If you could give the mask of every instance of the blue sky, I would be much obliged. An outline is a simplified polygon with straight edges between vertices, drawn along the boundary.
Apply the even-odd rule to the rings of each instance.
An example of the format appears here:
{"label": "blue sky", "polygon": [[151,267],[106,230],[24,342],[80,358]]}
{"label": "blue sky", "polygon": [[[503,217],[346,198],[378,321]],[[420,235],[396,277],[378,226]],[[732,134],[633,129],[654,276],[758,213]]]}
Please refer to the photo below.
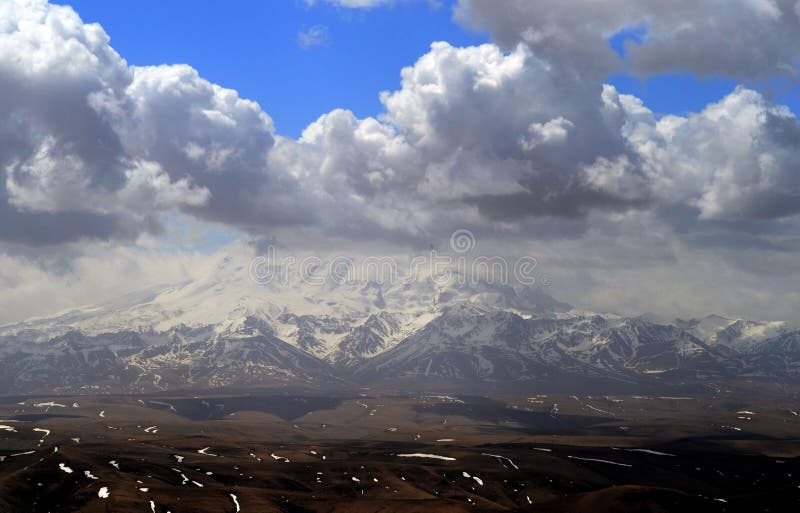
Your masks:
{"label": "blue sky", "polygon": [[[311,6],[300,0],[255,1],[247,0],[219,3],[178,0],[107,1],[79,0],[69,2],[86,22],[99,22],[111,37],[111,44],[130,64],[139,65],[187,63],[195,67],[204,78],[239,91],[241,96],[258,101],[273,118],[280,134],[298,137],[303,128],[323,114],[335,108],[348,108],[361,117],[379,113],[381,109],[379,91],[398,88],[401,68],[412,64],[429,49],[432,41],[445,40],[457,46],[478,44],[488,40],[485,36],[465,31],[452,22],[449,6],[434,8],[426,2],[411,2],[364,11],[344,9],[322,4]],[[305,50],[298,43],[298,33],[318,25],[327,26],[328,42]]]}
{"label": "blue sky", "polygon": [[[222,4],[181,0],[73,0],[65,3],[73,6],[86,22],[99,22],[111,37],[111,45],[133,65],[187,63],[196,68],[203,77],[221,85],[238,90],[241,96],[257,101],[273,117],[279,134],[297,137],[306,126],[320,115],[336,108],[348,108],[361,118],[381,113],[379,91],[398,89],[402,67],[412,64],[428,50],[431,42],[442,40],[459,47],[488,42],[488,36],[466,30],[451,20],[451,2],[442,2],[437,8],[425,1],[407,2],[366,10],[346,9],[320,3],[310,6],[301,0],[278,0],[274,1],[238,0]],[[652,78],[644,82],[630,76],[620,74],[608,78],[620,91],[640,96],[648,107],[659,113],[681,114],[698,110],[728,93],[737,85],[734,81],[716,78],[699,79],[685,73]],[[788,104],[796,114],[800,111],[800,91],[784,86],[768,90],[778,102]],[[298,42],[298,34],[320,26],[325,27],[326,40],[323,44],[303,49]],[[635,30],[613,39],[612,45],[621,52],[624,40],[641,37]],[[761,84],[751,85],[763,90],[767,88]]]}
{"label": "blue sky", "polygon": [[[739,82],[727,78],[715,77],[697,77],[687,73],[678,73],[652,77],[647,80],[642,80],[625,73],[620,73],[608,77],[608,81],[622,92],[634,95],[642,99],[647,107],[660,114],[682,114],[699,111],[709,104],[718,100],[734,90]],[[795,84],[788,84],[782,81],[775,83],[752,83],[744,85],[769,94],[778,103],[788,105],[794,113],[800,112],[800,88]],[[625,46],[627,42],[638,43],[647,35],[643,27],[622,31],[610,39],[609,43],[620,56],[625,57]]]}

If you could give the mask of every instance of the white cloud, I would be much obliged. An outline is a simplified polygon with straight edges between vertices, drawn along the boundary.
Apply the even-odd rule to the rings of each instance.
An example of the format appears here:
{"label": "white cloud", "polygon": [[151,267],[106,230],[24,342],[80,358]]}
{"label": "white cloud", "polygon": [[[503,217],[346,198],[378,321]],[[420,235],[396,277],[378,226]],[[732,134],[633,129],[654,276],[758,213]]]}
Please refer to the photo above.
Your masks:
{"label": "white cloud", "polygon": [[[0,286],[4,290],[0,297],[0,324],[6,324],[30,317],[78,307],[96,304],[115,299],[127,293],[185,281],[218,262],[219,254],[209,254],[166,247],[149,249],[90,243],[78,248],[64,248],[68,251],[77,251],[66,266],[56,255],[40,257],[33,261],[0,253]],[[226,254],[234,254],[246,260],[244,248],[226,247]]]}
{"label": "white cloud", "polygon": [[[132,71],[108,44],[109,38],[98,24],[84,24],[70,8],[49,5],[44,2],[16,0],[2,4],[2,32],[0,36],[0,71],[3,93],[0,103],[0,167],[5,175],[0,191],[0,213],[19,228],[0,229],[0,239],[24,240],[26,231],[35,242],[62,241],[85,237],[131,237],[135,232],[153,230],[158,210],[202,203],[207,193],[185,176],[171,181],[161,171],[160,180],[138,181],[142,169],[153,168],[147,155],[129,155],[121,151],[122,142],[103,110],[121,115],[128,100],[125,93],[133,78]],[[126,199],[135,198],[154,202],[132,203]]]}
{"label": "white cloud", "polygon": [[339,7],[357,9],[368,9],[383,5],[391,4],[398,0],[305,0],[307,5],[313,5],[319,2],[331,4]]}
{"label": "white cloud", "polygon": [[[358,240],[394,247],[424,247],[445,240],[455,228],[469,228],[499,252],[532,252],[550,264],[567,291],[593,305],[669,306],[650,297],[659,286],[670,299],[698,290],[709,269],[720,268],[725,281],[741,270],[750,277],[782,272],[790,278],[771,284],[778,300],[788,301],[797,282],[798,213],[800,202],[800,124],[792,113],[745,87],[693,114],[657,117],[636,97],[622,95],[602,82],[608,71],[624,65],[647,75],[679,65],[698,73],[764,77],[784,73],[797,54],[784,38],[798,21],[792,2],[740,0],[727,11],[714,2],[638,3],[605,2],[589,19],[585,1],[496,2],[462,1],[458,15],[489,29],[499,42],[460,49],[440,41],[403,72],[399,89],[382,93],[383,114],[361,119],[343,108],[322,115],[296,140],[278,135],[267,112],[235,91],[209,82],[188,65],[131,67],[112,48],[100,26],[83,23],[71,9],[33,0],[0,3],[0,89],[0,253],[13,271],[2,276],[14,290],[1,298],[16,316],[33,310],[51,276],[41,268],[49,252],[67,248],[74,278],[103,294],[133,286],[125,279],[87,277],[95,262],[89,250],[113,261],[109,270],[154,258],[123,244],[156,240],[177,213],[256,238],[273,236],[299,245],[349,248]],[[721,296],[697,295],[727,311],[757,307],[758,280],[749,278],[743,298],[730,298],[734,281],[705,289]],[[629,60],[622,64],[605,43],[609,34],[646,19],[649,31],[643,44],[629,49]],[[603,289],[625,282],[629,301]],[[728,45],[718,45],[722,29],[736,33]],[[716,29],[708,16],[721,12]],[[64,305],[80,296],[65,292]],[[763,58],[756,66],[749,58],[757,53]]]}
{"label": "white cloud", "polygon": [[[401,89],[381,94],[386,111],[380,118],[356,119],[348,110],[332,111],[308,127],[300,141],[276,138],[271,119],[256,103],[240,98],[235,91],[207,82],[189,65],[130,67],[108,46],[108,38],[97,25],[84,25],[72,10],[39,2],[15,3],[7,34],[3,40],[11,92],[21,99],[4,105],[9,118],[24,126],[7,127],[4,153],[6,207],[30,213],[79,211],[114,218],[125,234],[134,229],[151,230],[159,212],[179,208],[206,220],[222,222],[251,233],[269,232],[291,225],[317,225],[324,231],[340,230],[389,238],[425,239],[451,228],[442,218],[465,219],[487,227],[498,221],[508,223],[541,216],[579,218],[596,209],[612,211],[644,207],[652,202],[679,203],[699,209],[699,217],[780,217],[791,214],[793,148],[784,141],[773,141],[782,122],[791,133],[793,117],[742,89],[720,104],[687,119],[671,117],[658,121],[635,98],[619,96],[598,79],[572,73],[572,65],[550,61],[550,52],[571,50],[540,45],[544,39],[530,38],[531,19],[519,16],[524,40],[507,53],[492,44],[462,49],[438,42],[418,62],[402,71]],[[554,10],[554,19],[584,28],[575,3]],[[619,14],[601,13],[598,28],[620,23]],[[479,1],[461,5],[462,13],[485,14]],[[700,149],[690,146],[696,139],[707,141]],[[783,197],[787,206],[769,211]],[[30,63],[11,58],[21,52]],[[153,212],[144,220],[137,209]],[[60,104],[46,104],[56,94]],[[89,130],[74,130],[76,121]],[[521,14],[532,15],[520,4]]]}
{"label": "white cloud", "polygon": [[317,46],[327,45],[330,40],[328,26],[318,24],[304,30],[299,31],[297,37],[298,45],[304,49],[308,49]]}
{"label": "white cloud", "polygon": [[765,219],[786,217],[800,212],[800,179],[796,171],[800,166],[800,122],[787,108],[771,105],[760,93],[740,87],[718,102],[707,106],[702,112],[683,117],[669,116],[657,121],[654,116],[643,113],[641,104],[629,98],[625,103],[637,111],[628,129],[631,141],[643,159],[645,172],[656,195],[664,202],[681,202],[698,208],[700,219]]}
{"label": "white cloud", "polygon": [[570,130],[575,124],[561,116],[557,117],[544,123],[533,122],[528,126],[528,137],[524,137],[519,141],[525,151],[533,151],[539,146],[545,144],[560,144],[566,142]]}

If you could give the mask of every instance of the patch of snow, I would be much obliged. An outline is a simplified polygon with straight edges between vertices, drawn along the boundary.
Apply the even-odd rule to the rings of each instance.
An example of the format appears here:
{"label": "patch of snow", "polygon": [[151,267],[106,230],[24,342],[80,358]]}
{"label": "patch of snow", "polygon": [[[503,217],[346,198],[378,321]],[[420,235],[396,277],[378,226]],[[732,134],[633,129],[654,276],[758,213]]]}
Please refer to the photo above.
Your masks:
{"label": "patch of snow", "polygon": [[50,402],[46,402],[34,404],[35,407],[43,407],[47,408],[58,407],[65,408],[66,406],[62,404],[55,403],[51,401]]}
{"label": "patch of snow", "polygon": [[632,449],[624,449],[625,451],[632,452],[638,452],[661,456],[668,456],[672,457],[676,456],[674,454],[666,453],[658,451],[646,449],[636,448]]}
{"label": "patch of snow", "polygon": [[447,395],[429,395],[424,398],[436,399],[441,401],[462,404],[466,403],[459,398]]}
{"label": "patch of snow", "polygon": [[169,403],[158,401],[147,401],[151,404],[159,405],[168,407],[171,411],[176,412],[176,411],[173,405]]}
{"label": "patch of snow", "polygon": [[[39,441],[41,443],[39,444],[44,443],[44,439],[52,433],[49,429],[39,428],[33,428],[33,431],[36,432],[45,433]],[[3,427],[1,426],[0,426],[1,429]]]}
{"label": "patch of snow", "polygon": [[206,447],[197,451],[198,453],[206,456],[217,457],[217,455],[216,454],[208,453],[207,452],[210,448],[211,447]]}
{"label": "patch of snow", "polygon": [[409,454],[397,454],[398,457],[409,458],[420,458],[437,459],[447,461],[456,461],[456,458],[432,454],[420,453],[411,453]]}
{"label": "patch of snow", "polygon": [[500,455],[486,453],[482,453],[482,455],[486,456],[493,457],[499,460],[504,467],[506,462],[510,464],[513,469],[518,470],[519,468],[512,460],[504,456]]}
{"label": "patch of snow", "polygon": [[632,465],[606,460],[601,459],[587,458],[571,456],[567,456],[567,458],[572,459],[585,461],[589,461],[603,463],[620,466],[627,467],[632,467]]}
{"label": "patch of snow", "polygon": [[182,483],[180,484],[184,485],[189,482],[190,482],[189,478],[182,472],[178,469],[175,468],[171,469],[180,475],[182,479]]}
{"label": "patch of snow", "polygon": [[590,409],[596,411],[600,413],[606,414],[612,416],[614,415],[612,413],[595,407],[587,403],[585,406]]}

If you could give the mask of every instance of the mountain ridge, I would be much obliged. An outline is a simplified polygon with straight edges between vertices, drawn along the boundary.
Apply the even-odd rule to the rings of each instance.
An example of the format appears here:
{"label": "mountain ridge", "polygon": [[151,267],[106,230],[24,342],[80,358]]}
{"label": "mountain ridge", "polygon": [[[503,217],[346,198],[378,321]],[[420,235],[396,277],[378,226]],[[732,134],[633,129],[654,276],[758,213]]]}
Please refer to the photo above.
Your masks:
{"label": "mountain ridge", "polygon": [[800,381],[800,332],[783,322],[761,322],[712,316],[666,323],[649,315],[630,317],[581,311],[554,299],[541,288],[480,283],[443,282],[424,277],[392,284],[364,283],[329,283],[322,287],[299,280],[263,286],[251,281],[244,269],[226,261],[206,278],[131,294],[109,303],[0,327],[0,362],[7,371],[0,381],[0,393],[32,393],[46,391],[144,392],[182,388],[214,388],[260,386],[380,386],[382,382],[425,381],[540,383],[550,380],[607,380],[611,382],[677,384],[755,379],[779,381]]}

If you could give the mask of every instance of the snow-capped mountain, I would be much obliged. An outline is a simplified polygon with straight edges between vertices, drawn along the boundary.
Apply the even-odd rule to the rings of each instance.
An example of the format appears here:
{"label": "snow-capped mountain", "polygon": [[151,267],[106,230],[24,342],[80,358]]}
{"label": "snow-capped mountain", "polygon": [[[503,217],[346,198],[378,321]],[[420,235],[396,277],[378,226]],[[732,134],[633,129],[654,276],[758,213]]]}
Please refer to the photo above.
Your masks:
{"label": "snow-capped mountain", "polygon": [[742,378],[800,380],[800,333],[779,322],[760,322],[711,316],[700,319],[665,321],[652,316],[627,317],[579,311],[551,297],[540,288],[436,280],[423,275],[389,284],[284,279],[263,286],[250,279],[247,268],[226,259],[197,279],[128,295],[112,302],[0,328],[0,393],[99,391],[135,392],[178,389],[263,386],[375,385],[406,380],[419,386],[427,380],[461,382],[529,383],[556,382],[577,378],[619,383],[685,383]]}
{"label": "snow-capped mountain", "polygon": [[688,331],[711,344],[720,344],[742,352],[749,352],[758,351],[759,346],[762,342],[776,337],[785,333],[788,329],[786,323],[781,321],[769,322],[757,322],[740,319],[729,319],[716,315],[712,315],[701,319],[696,319],[681,323]]}

